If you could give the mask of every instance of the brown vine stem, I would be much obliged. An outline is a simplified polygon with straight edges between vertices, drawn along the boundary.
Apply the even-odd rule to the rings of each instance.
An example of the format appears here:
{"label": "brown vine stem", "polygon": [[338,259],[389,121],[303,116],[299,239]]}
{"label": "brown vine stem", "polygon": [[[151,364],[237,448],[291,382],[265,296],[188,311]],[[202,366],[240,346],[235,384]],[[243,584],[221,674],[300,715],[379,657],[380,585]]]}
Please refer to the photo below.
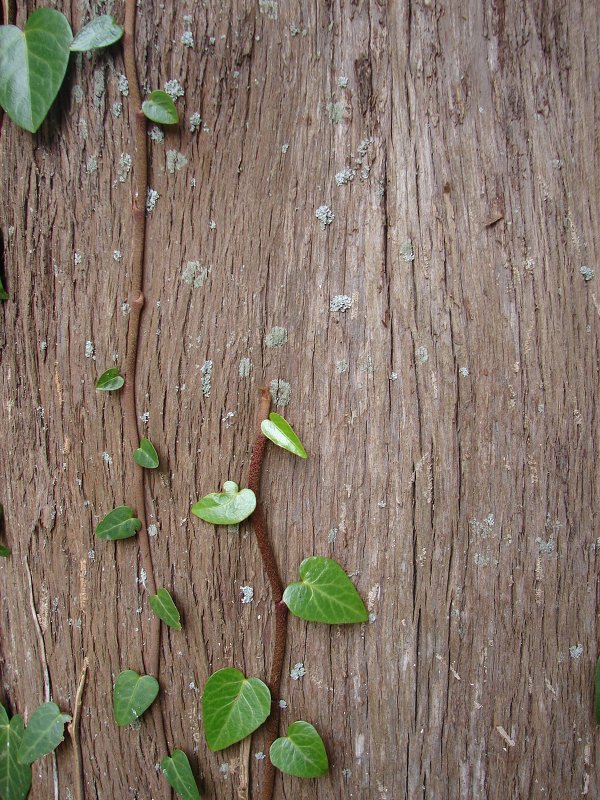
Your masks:
{"label": "brown vine stem", "polygon": [[80,727],[82,704],[86,678],[88,669],[88,660],[87,656],[84,660],[76,695],[73,711],[72,720],[68,726],[68,731],[72,741],[74,753],[75,765],[75,794],[76,800],[85,800],[85,793],[84,776],[82,755],[80,737]]}
{"label": "brown vine stem", "polygon": [[[269,390],[263,387],[258,414],[258,425],[259,429],[252,454],[249,475],[249,487],[255,493],[257,500],[256,508],[252,516],[256,538],[270,585],[275,611],[275,639],[269,684],[272,700],[271,713],[265,725],[266,735],[266,752],[278,736],[279,720],[279,709],[278,700],[283,669],[287,637],[287,626],[288,610],[282,599],[284,589],[279,570],[269,536],[260,498],[260,486],[266,438],[260,428],[262,421],[268,417],[271,400]],[[271,761],[267,758],[261,800],[272,800],[274,791],[275,769]]]}

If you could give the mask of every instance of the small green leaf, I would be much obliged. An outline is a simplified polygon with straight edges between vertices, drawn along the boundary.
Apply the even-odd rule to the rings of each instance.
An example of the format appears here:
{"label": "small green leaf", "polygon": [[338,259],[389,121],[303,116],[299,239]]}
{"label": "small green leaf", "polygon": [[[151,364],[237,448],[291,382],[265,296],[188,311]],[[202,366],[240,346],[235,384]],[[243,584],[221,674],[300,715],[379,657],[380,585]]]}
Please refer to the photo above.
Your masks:
{"label": "small green leaf", "polygon": [[124,31],[122,26],[116,23],[113,17],[109,15],[102,15],[91,20],[88,24],[83,27],[75,37],[70,47],[71,52],[84,52],[95,49],[106,47],[113,44],[121,39]]}
{"label": "small green leaf", "polygon": [[141,438],[140,446],[133,454],[134,460],[142,467],[150,469],[156,469],[159,465],[159,459],[156,450],[148,438]]}
{"label": "small green leaf", "polygon": [[250,678],[246,679],[242,672],[233,668],[224,668],[212,674],[206,682],[202,697],[202,712],[207,744],[212,751],[219,751],[243,739],[259,727],[268,718],[271,708],[271,695],[268,687],[258,678]]}
{"label": "small green leaf", "polygon": [[7,291],[5,289],[3,285],[1,277],[0,278],[0,300],[7,300],[9,299],[9,295]]}
{"label": "small green leaf", "polygon": [[595,720],[598,725],[600,725],[600,657],[599,657],[596,664],[595,675]]}
{"label": "small green leaf", "polygon": [[165,757],[161,762],[161,768],[168,782],[175,792],[185,800],[200,800],[201,796],[193,774],[191,768],[187,755],[182,751],[176,748],[171,757]]}
{"label": "small green leaf", "polygon": [[313,778],[321,775],[329,769],[328,759],[323,741],[313,725],[303,721],[297,721],[288,727],[287,736],[276,739],[271,746],[269,753],[272,764],[284,773],[303,778]]}
{"label": "small green leaf", "polygon": [[99,539],[112,541],[125,539],[134,536],[141,527],[141,521],[134,516],[134,512],[129,506],[121,506],[108,513],[96,528],[96,535]]}
{"label": "small green leaf", "polygon": [[157,697],[159,690],[159,683],[153,676],[145,675],[141,676],[133,670],[127,670],[120,673],[115,683],[113,694],[113,710],[115,720],[119,726],[126,726],[138,719],[149,707]]}
{"label": "small green leaf", "polygon": [[40,127],[57,95],[65,75],[69,59],[70,48],[73,38],[69,23],[63,14],[53,9],[41,8],[32,13],[27,20],[23,31],[12,25],[0,25],[0,105],[17,125],[33,133]]}
{"label": "small green leaf", "polygon": [[53,751],[64,739],[64,725],[72,719],[70,715],[62,713],[57,705],[51,701],[41,705],[33,712],[23,736],[17,755],[18,761],[22,764],[30,764],[37,759]]}
{"label": "small green leaf", "polygon": [[217,525],[236,525],[251,515],[256,508],[256,497],[253,491],[249,489],[238,490],[238,485],[232,481],[226,481],[223,485],[223,492],[208,494],[192,506],[191,510],[194,515],[207,522]]}
{"label": "small green leaf", "polygon": [[274,443],[280,447],[298,456],[303,459],[307,459],[307,454],[297,435],[289,424],[283,417],[273,411],[269,416],[269,420],[264,420],[261,424],[261,429],[264,435]]}
{"label": "small green leaf", "polygon": [[164,587],[158,590],[157,594],[149,597],[149,602],[152,609],[157,616],[169,626],[177,630],[181,630],[180,614],[170,594]]}
{"label": "small green leaf", "polygon": [[179,114],[171,97],[165,92],[161,90],[154,90],[142,104],[142,111],[147,118],[156,123],[161,124],[177,124],[179,121]]}
{"label": "small green leaf", "polygon": [[368,614],[364,604],[356,589],[343,569],[335,560],[323,557],[313,556],[304,560],[299,567],[300,582],[291,584],[285,589],[283,600],[293,614],[304,620],[332,624],[354,623],[368,621]]}
{"label": "small green leaf", "polygon": [[25,800],[29,791],[32,780],[32,770],[30,765],[19,763],[17,756],[23,737],[25,725],[22,716],[17,714],[9,720],[5,707],[0,704],[0,797],[4,800]]}
{"label": "small green leaf", "polygon": [[121,375],[118,367],[114,368],[110,368],[100,375],[96,382],[96,389],[103,391],[115,391],[123,387],[125,381],[123,376]]}
{"label": "small green leaf", "polygon": [[0,546],[0,557],[8,558],[11,554],[11,549],[5,546],[1,545]]}

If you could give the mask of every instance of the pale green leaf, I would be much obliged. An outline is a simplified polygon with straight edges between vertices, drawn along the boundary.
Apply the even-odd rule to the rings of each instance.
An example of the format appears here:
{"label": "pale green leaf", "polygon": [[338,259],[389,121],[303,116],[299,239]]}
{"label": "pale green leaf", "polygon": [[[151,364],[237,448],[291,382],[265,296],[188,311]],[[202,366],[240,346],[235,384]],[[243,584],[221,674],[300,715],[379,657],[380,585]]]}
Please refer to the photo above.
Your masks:
{"label": "pale green leaf", "polygon": [[70,715],[62,713],[57,705],[51,701],[39,706],[32,714],[22,739],[17,755],[18,761],[22,764],[30,764],[37,759],[53,751],[64,739],[64,725],[72,719]]}
{"label": "pale green leaf", "polygon": [[69,59],[70,48],[73,38],[70,26],[63,14],[53,9],[41,8],[32,13],[27,20],[23,31],[12,25],[0,26],[0,105],[17,125],[33,133],[40,127],[57,95],[65,75]]}
{"label": "pale green leaf", "polygon": [[156,450],[150,440],[146,438],[142,438],[138,449],[134,451],[133,456],[135,461],[142,467],[150,469],[156,469],[159,465],[159,459]]}
{"label": "pale green leaf", "polygon": [[299,568],[300,582],[290,584],[285,590],[283,600],[293,614],[305,620],[333,624],[364,622],[368,620],[367,610],[358,592],[341,566],[333,559],[317,556],[304,559]]}
{"label": "pale green leaf", "polygon": [[170,757],[165,757],[161,762],[161,768],[166,778],[170,785],[177,794],[185,800],[200,800],[201,796],[196,782],[187,756],[183,751],[176,749]]}
{"label": "pale green leaf", "polygon": [[123,376],[121,375],[118,367],[114,367],[106,370],[96,381],[96,389],[103,391],[115,391],[123,387],[125,381]]}
{"label": "pale green leaf", "polygon": [[268,687],[258,678],[246,678],[241,671],[233,668],[224,668],[212,674],[206,682],[202,697],[202,713],[206,740],[210,749],[214,751],[221,750],[243,739],[259,727],[268,718],[271,708],[271,695]]}
{"label": "pale green leaf", "polygon": [[22,740],[25,726],[22,716],[17,714],[9,720],[5,707],[0,704],[0,799],[5,800],[25,800],[29,792],[32,780],[32,770],[30,765],[19,763],[17,756]]}
{"label": "pale green leaf", "polygon": [[113,710],[115,720],[119,726],[126,726],[138,719],[149,707],[157,697],[159,690],[159,683],[153,676],[145,675],[141,676],[133,670],[127,670],[120,673],[116,680],[113,692]]}
{"label": "pale green leaf", "polygon": [[269,753],[270,759],[273,765],[284,773],[303,778],[312,778],[320,776],[327,771],[329,766],[327,754],[321,737],[312,725],[303,721],[298,721],[293,723],[288,727],[287,736],[276,739],[271,746]]}
{"label": "pale green leaf", "polygon": [[78,32],[73,41],[70,47],[71,52],[85,52],[91,50],[109,46],[120,40],[123,35],[123,27],[115,22],[114,18],[109,15],[102,15],[93,19]]}
{"label": "pale green leaf", "polygon": [[152,121],[159,124],[177,124],[179,121],[179,115],[175,105],[171,97],[165,92],[161,90],[154,90],[142,104],[142,110],[145,116]]}
{"label": "pale green leaf", "polygon": [[261,429],[264,435],[274,443],[280,447],[298,456],[303,459],[307,459],[307,454],[300,440],[288,422],[281,416],[275,412],[271,412],[268,420],[264,420],[261,424]]}
{"label": "pale green leaf", "polygon": [[236,525],[251,515],[256,508],[256,498],[254,492],[249,489],[238,490],[238,486],[232,481],[226,481],[223,486],[223,493],[212,493],[204,497],[192,506],[191,510],[194,515],[207,522],[217,525]]}
{"label": "pale green leaf", "polygon": [[169,592],[164,588],[159,588],[157,594],[149,597],[149,602],[152,609],[159,618],[169,626],[177,630],[181,630],[180,614]]}
{"label": "pale green leaf", "polygon": [[134,536],[141,527],[141,521],[134,516],[134,512],[129,506],[121,506],[108,513],[96,528],[96,536],[102,540],[121,540]]}

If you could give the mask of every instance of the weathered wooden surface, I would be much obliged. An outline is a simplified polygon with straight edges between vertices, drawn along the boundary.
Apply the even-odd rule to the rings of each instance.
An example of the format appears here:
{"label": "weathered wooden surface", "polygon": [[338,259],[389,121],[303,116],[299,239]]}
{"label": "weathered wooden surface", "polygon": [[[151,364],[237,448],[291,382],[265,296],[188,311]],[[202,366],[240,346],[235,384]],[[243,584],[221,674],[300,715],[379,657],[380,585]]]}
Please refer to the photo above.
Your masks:
{"label": "weathered wooden surface", "polygon": [[[190,503],[228,478],[246,480],[259,387],[276,378],[291,384],[291,400],[284,410],[312,455],[306,465],[271,448],[263,487],[267,513],[285,576],[292,581],[301,558],[314,553],[335,557],[352,574],[374,617],[371,625],[332,629],[292,620],[287,662],[306,665],[302,680],[283,679],[284,724],[302,717],[319,726],[330,754],[331,772],[317,781],[279,780],[277,798],[469,798],[561,798],[600,793],[592,686],[597,651],[596,576],[599,495],[598,386],[599,324],[598,3],[577,2],[280,3],[276,20],[253,2],[209,3],[165,10],[155,1],[139,7],[139,64],[151,89],[174,77],[183,84],[182,126],[151,147],[151,186],[161,194],[150,218],[138,399],[163,466],[147,480],[157,583],[171,589],[185,617],[184,632],[164,634],[161,705],[170,744],[187,749],[204,777],[206,797],[229,800],[261,782],[260,735],[246,748],[210,754],[199,723],[199,691],[210,671],[229,664],[265,677],[272,634],[269,596],[255,544],[246,527],[237,535],[219,532],[189,516]],[[116,86],[123,62],[117,51],[78,60],[51,121],[34,138],[4,121],[0,144],[5,281],[12,299],[2,305],[0,491],[13,558],[0,564],[2,693],[13,709],[28,714],[48,689],[65,710],[71,707],[84,655],[91,661],[82,724],[87,799],[159,797],[153,716],[137,732],[116,730],[111,711],[112,679],[123,668],[141,669],[148,613],[135,540],[111,545],[95,541],[94,526],[112,507],[126,502],[133,462],[123,450],[120,399],[94,391],[97,374],[124,359],[132,176],[119,171],[120,154],[131,153],[130,109]],[[32,798],[73,797],[72,753],[67,743],[57,753],[59,789],[48,757],[35,768]],[[76,29],[92,9],[84,2],[63,7]],[[275,325],[287,329],[287,343],[269,348],[265,338]],[[199,287],[182,280],[189,261],[200,261]],[[326,203],[336,216],[322,231],[314,213]],[[352,183],[338,187],[333,176],[348,165],[357,171]],[[169,173],[169,149],[188,159],[182,169]],[[347,312],[329,311],[337,294],[353,298]],[[208,128],[191,134],[187,120],[197,110]],[[242,584],[254,587],[253,603],[240,604]],[[193,30],[194,49],[180,44],[184,29]],[[361,142],[372,138],[361,164],[354,163]],[[581,265],[596,268],[596,278],[584,282]]]}

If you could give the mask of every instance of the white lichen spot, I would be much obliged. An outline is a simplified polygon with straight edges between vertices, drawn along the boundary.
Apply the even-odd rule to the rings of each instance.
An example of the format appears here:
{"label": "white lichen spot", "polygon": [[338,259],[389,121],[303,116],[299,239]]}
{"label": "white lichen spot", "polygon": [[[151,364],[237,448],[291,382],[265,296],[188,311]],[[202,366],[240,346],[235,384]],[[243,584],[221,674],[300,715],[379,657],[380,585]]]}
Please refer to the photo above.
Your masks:
{"label": "white lichen spot", "polygon": [[210,36],[208,41],[210,46],[214,46],[216,43],[216,37],[212,36]]}
{"label": "white lichen spot", "polygon": [[202,124],[202,120],[201,115],[197,112],[195,112],[190,115],[189,119],[190,131],[191,133],[195,133],[200,128]]}
{"label": "white lichen spot", "polygon": [[183,20],[184,24],[188,25],[192,25],[191,24],[193,20],[193,16],[188,14],[184,15],[183,16]]}
{"label": "white lichen spot", "polygon": [[181,39],[181,43],[184,47],[189,48],[194,48],[194,42],[193,33],[188,30],[183,32]]}
{"label": "white lichen spot", "polygon": [[148,188],[147,192],[146,207],[147,212],[150,213],[153,211],[160,196],[158,192],[152,188]]}
{"label": "white lichen spot", "polygon": [[274,405],[280,407],[285,407],[289,404],[291,397],[291,384],[281,379],[273,379],[270,384],[270,392]]}
{"label": "white lichen spot", "polygon": [[160,143],[164,141],[164,132],[159,127],[155,125],[156,126],[152,126],[148,132],[148,135],[151,140],[155,142]]}
{"label": "white lichen spot", "polygon": [[340,76],[337,82],[339,87],[342,88],[347,88],[349,81],[348,77],[344,76]]}
{"label": "white lichen spot", "polygon": [[368,621],[371,625],[372,624],[377,620],[377,614],[373,612],[370,612],[368,616]]}
{"label": "white lichen spot", "polygon": [[386,508],[387,504],[387,501],[385,500],[379,500],[377,504],[378,507],[384,509],[382,508]]}
{"label": "white lichen spot", "polygon": [[290,677],[296,681],[303,677],[306,673],[306,671],[303,662],[297,662],[290,671]]}
{"label": "white lichen spot", "polygon": [[338,124],[343,121],[346,113],[346,107],[343,101],[337,101],[333,102],[329,102],[326,107],[329,118],[332,124]]}
{"label": "white lichen spot", "polygon": [[338,312],[343,313],[350,309],[353,305],[353,301],[351,297],[347,295],[336,295],[331,298],[329,307],[329,311],[336,313]]}
{"label": "white lichen spot", "polygon": [[285,155],[288,152],[289,148],[289,143],[284,143],[281,147],[281,153]]}
{"label": "white lichen spot", "polygon": [[201,368],[201,381],[202,393],[204,397],[209,397],[211,392],[211,380],[213,365],[213,360],[206,360]]}
{"label": "white lichen spot", "polygon": [[266,754],[264,752],[260,751],[259,751],[254,754],[255,759],[261,761],[259,760],[263,760],[266,758]]}
{"label": "white lichen spot", "polygon": [[468,367],[464,366],[461,366],[458,371],[460,376],[463,377],[468,377],[470,373]]}
{"label": "white lichen spot", "polygon": [[82,257],[80,253],[76,252],[75,252],[73,257],[74,263],[77,267],[78,266],[82,264]]}
{"label": "white lichen spot", "polygon": [[182,86],[178,80],[173,79],[166,82],[164,90],[171,98],[175,102],[179,98],[184,96],[184,90]]}
{"label": "white lichen spot", "polygon": [[594,269],[588,266],[583,265],[580,269],[580,272],[585,282],[591,281],[595,277],[595,273]]}
{"label": "white lichen spot", "polygon": [[259,7],[260,13],[265,15],[270,19],[276,21],[278,18],[278,4],[277,0],[259,0]]}
{"label": "white lichen spot", "polygon": [[288,342],[288,332],[286,328],[278,326],[274,326],[265,337],[265,344],[267,348],[274,348],[282,346]]}
{"label": "white lichen spot", "polygon": [[374,144],[374,139],[371,137],[362,140],[359,144],[357,149],[359,160],[366,156],[371,145]]}
{"label": "white lichen spot", "polygon": [[241,597],[241,604],[248,604],[252,603],[254,596],[254,589],[250,586],[241,586],[240,588],[242,596]]}
{"label": "white lichen spot", "polygon": [[95,559],[96,554],[94,549],[90,549],[87,554],[89,560],[93,562]]}
{"label": "white lichen spot", "polygon": [[555,549],[555,544],[553,539],[551,538],[548,540],[544,540],[539,537],[536,537],[535,541],[538,545],[539,553],[549,555],[553,553]]}
{"label": "white lichen spot", "polygon": [[91,174],[98,170],[98,159],[94,156],[90,156],[87,160],[85,170],[86,168],[86,173]]}
{"label": "white lichen spot", "polygon": [[349,167],[344,167],[340,172],[336,173],[335,178],[336,185],[339,186],[345,185],[351,182],[354,178],[356,174],[355,170]]}
{"label": "white lichen spot", "polygon": [[147,574],[144,568],[141,568],[139,578],[137,578],[137,583],[143,587],[145,589],[147,585]]}
{"label": "white lichen spot", "polygon": [[299,26],[295,23],[290,23],[289,28],[290,33],[292,37],[294,37],[298,36],[301,32],[301,30]]}
{"label": "white lichen spot", "polygon": [[72,96],[75,102],[79,104],[83,102],[84,96],[83,88],[79,85],[74,85],[71,91]]}
{"label": "white lichen spot", "polygon": [[215,221],[211,219],[208,223],[208,227],[210,231],[215,231],[217,227],[217,225]]}
{"label": "white lichen spot", "polygon": [[389,376],[389,380],[392,382],[394,382],[398,380],[398,373],[394,371],[392,371]]}
{"label": "white lichen spot", "polygon": [[489,513],[483,521],[473,518],[469,521],[469,526],[472,536],[478,537],[486,539],[491,535],[495,524],[495,517],[493,513]]}
{"label": "white lichen spot", "polygon": [[229,763],[225,762],[224,762],[219,766],[219,771],[222,775],[225,781],[226,780],[227,780],[229,776],[230,772],[230,767]]}
{"label": "white lichen spot", "polygon": [[104,451],[102,454],[102,459],[108,466],[112,465],[113,461],[112,457],[108,452]]}
{"label": "white lichen spot", "polygon": [[577,659],[581,658],[584,649],[582,644],[578,643],[569,647],[569,654],[572,659]]}
{"label": "white lichen spot", "polygon": [[335,361],[335,367],[338,373],[342,374],[343,373],[347,372],[349,368],[349,364],[347,360],[343,359]]}
{"label": "white lichen spot", "polygon": [[209,268],[203,265],[197,259],[192,261],[188,261],[182,272],[182,281],[193,288],[199,288],[203,286],[209,274]]}
{"label": "white lichen spot", "polygon": [[141,414],[139,418],[141,422],[145,425],[147,425],[149,421],[150,417],[150,411],[146,411]]}
{"label": "white lichen spot", "polygon": [[250,357],[244,357],[240,359],[238,371],[241,378],[245,378],[249,377],[252,367],[252,363]]}
{"label": "white lichen spot", "polygon": [[319,221],[322,230],[325,230],[326,226],[330,225],[334,221],[335,217],[334,213],[328,205],[322,205],[316,209],[315,214],[316,219]]}
{"label": "white lichen spot", "polygon": [[188,162],[187,158],[181,153],[176,150],[172,149],[167,151],[166,156],[166,168],[168,173],[172,174],[184,168]]}
{"label": "white lichen spot", "polygon": [[123,109],[123,104],[120,102],[114,102],[111,107],[111,112],[114,118],[118,118],[121,116]]}
{"label": "white lichen spot", "polygon": [[149,537],[153,537],[157,536],[158,532],[158,525],[155,523],[150,523],[152,524],[148,525],[147,532]]}
{"label": "white lichen spot", "polygon": [[346,779],[349,779],[352,775],[352,770],[348,768],[344,768],[341,772],[342,772],[342,776]]}
{"label": "white lichen spot", "polygon": [[114,250],[113,253],[113,260],[119,263],[122,259],[122,252],[119,250]]}
{"label": "white lichen spot", "polygon": [[338,532],[338,528],[337,527],[333,527],[329,530],[327,539],[328,543],[329,544],[334,544],[336,540]]}
{"label": "white lichen spot", "polygon": [[95,348],[92,340],[88,340],[85,344],[85,348],[84,352],[85,358],[95,360]]}
{"label": "white lichen spot", "polygon": [[121,312],[124,316],[128,316],[131,310],[131,308],[130,304],[126,301],[124,301],[121,305]]}
{"label": "white lichen spot", "polygon": [[48,348],[48,343],[46,340],[42,340],[39,345],[40,349],[41,352],[45,352]]}
{"label": "white lichen spot", "polygon": [[288,702],[283,699],[281,699],[278,701],[278,705],[280,709],[285,710],[288,708]]}
{"label": "white lichen spot", "polygon": [[421,346],[416,349],[415,354],[417,360],[421,363],[426,363],[429,358],[428,350],[426,346]]}
{"label": "white lichen spot", "polygon": [[131,170],[133,164],[133,160],[131,155],[127,153],[122,153],[120,157],[117,172],[118,180],[121,184],[125,182]]}
{"label": "white lichen spot", "polygon": [[406,262],[410,263],[415,260],[415,255],[412,240],[409,239],[403,242],[400,246],[400,252],[402,259]]}
{"label": "white lichen spot", "polygon": [[127,78],[124,74],[119,74],[117,77],[117,87],[119,92],[124,96],[129,96],[129,84]]}

